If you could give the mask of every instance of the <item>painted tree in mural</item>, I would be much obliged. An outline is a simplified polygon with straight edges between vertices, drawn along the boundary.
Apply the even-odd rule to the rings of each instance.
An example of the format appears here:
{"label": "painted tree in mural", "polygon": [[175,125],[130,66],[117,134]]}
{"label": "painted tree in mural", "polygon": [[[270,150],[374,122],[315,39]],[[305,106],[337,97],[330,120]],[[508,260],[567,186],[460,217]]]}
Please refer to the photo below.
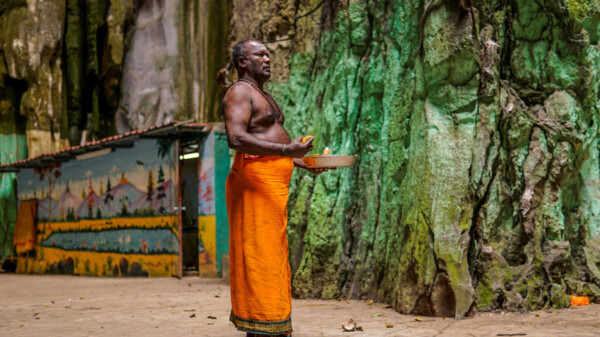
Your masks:
{"label": "painted tree in mural", "polygon": [[119,214],[119,216],[128,216],[129,214],[128,206],[129,202],[129,198],[126,196],[122,196],[124,197],[119,198],[119,200],[121,204],[121,210]]}
{"label": "painted tree in mural", "polygon": [[75,212],[74,208],[70,207],[72,208],[68,208],[66,214],[65,219],[68,221],[76,221]]}
{"label": "painted tree in mural", "polygon": [[157,194],[156,198],[160,201],[160,207],[158,211],[161,214],[163,214],[165,210],[163,203],[163,199],[166,197],[164,185],[164,173],[163,169],[161,164],[161,166],[159,166],[158,179],[157,183],[158,185],[157,190]]}
{"label": "painted tree in mural", "polygon": [[[75,221],[76,219],[75,215],[75,211],[74,207],[68,207],[66,211],[65,218],[68,221]],[[65,192],[68,194],[70,194],[70,188],[68,180],[66,183]]]}
{"label": "painted tree in mural", "polygon": [[[34,173],[39,176],[39,180],[42,181],[47,178],[48,182],[48,197],[49,195],[48,202],[48,219],[51,220],[52,218],[52,192],[55,180],[59,178],[62,174],[60,170],[61,166],[61,163],[50,163],[46,166],[37,168],[34,169]],[[42,195],[42,199],[45,197]]]}
{"label": "painted tree in mural", "polygon": [[90,219],[93,218],[93,213],[94,201],[93,196],[94,192],[91,178],[89,179],[88,196],[88,215]]}
{"label": "painted tree in mural", "polygon": [[111,187],[110,178],[108,178],[107,181],[106,193],[105,195],[104,202],[108,207],[109,211],[111,209],[110,207],[110,203],[114,200],[114,196],[111,193]]}
{"label": "painted tree in mural", "polygon": [[146,200],[148,203],[147,213],[152,213],[152,204],[154,191],[154,187],[153,174],[151,168],[149,171],[148,177],[148,181],[146,197]]}

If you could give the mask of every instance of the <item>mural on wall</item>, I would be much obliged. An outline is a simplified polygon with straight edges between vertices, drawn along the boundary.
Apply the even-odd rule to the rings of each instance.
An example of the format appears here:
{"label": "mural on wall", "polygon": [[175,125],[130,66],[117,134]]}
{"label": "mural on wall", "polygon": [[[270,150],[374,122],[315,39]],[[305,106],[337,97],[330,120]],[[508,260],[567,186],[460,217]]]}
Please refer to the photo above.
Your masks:
{"label": "mural on wall", "polygon": [[214,187],[215,165],[215,134],[211,132],[206,138],[202,147],[201,146],[202,155],[199,160],[198,170],[199,184],[199,191],[198,189],[199,199],[198,212],[199,216],[208,215],[215,215],[215,191]]}
{"label": "mural on wall", "polygon": [[110,153],[87,159],[51,164],[42,169],[22,170],[18,176],[18,200],[39,199],[38,214],[38,241],[35,261],[25,269],[38,273],[68,273],[92,275],[135,276],[166,276],[176,274],[179,256],[178,219],[173,208],[177,203],[175,156],[175,148],[173,142],[152,140],[139,140],[130,148],[119,148]]}
{"label": "mural on wall", "polygon": [[211,132],[200,146],[200,153],[198,169],[198,217],[199,239],[199,276],[216,276],[216,219],[215,215],[216,211],[215,198],[215,133]]}

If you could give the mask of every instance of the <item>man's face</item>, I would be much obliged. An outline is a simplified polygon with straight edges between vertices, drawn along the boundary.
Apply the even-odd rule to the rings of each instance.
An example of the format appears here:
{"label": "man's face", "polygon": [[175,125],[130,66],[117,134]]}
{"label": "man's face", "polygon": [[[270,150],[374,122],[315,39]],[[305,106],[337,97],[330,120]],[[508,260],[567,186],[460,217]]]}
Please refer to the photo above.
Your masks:
{"label": "man's face", "polygon": [[270,58],[266,47],[258,41],[247,41],[245,47],[245,57],[240,57],[240,63],[245,69],[248,74],[257,80],[264,82],[271,77],[270,66]]}

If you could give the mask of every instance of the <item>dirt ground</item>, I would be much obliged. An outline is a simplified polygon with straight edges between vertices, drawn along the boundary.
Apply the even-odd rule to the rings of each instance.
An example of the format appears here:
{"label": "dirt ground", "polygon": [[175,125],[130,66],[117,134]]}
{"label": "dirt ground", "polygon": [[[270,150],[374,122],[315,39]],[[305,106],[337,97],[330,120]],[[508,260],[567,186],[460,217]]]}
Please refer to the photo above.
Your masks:
{"label": "dirt ground", "polygon": [[[201,279],[197,277],[148,279],[144,278],[106,278],[67,276],[44,276],[1,274],[0,279],[0,336],[232,336],[245,337],[244,333],[237,331],[228,320],[230,309],[229,287],[220,279]],[[295,337],[334,336],[411,336],[600,336],[600,305],[595,305],[559,310],[549,310],[526,313],[476,313],[474,317],[460,320],[402,315],[383,304],[376,303],[369,305],[363,301],[345,300],[339,301],[293,300],[292,318]],[[341,325],[347,322],[351,317],[363,328],[363,332],[342,332]],[[386,327],[387,323],[393,324],[391,328]]]}

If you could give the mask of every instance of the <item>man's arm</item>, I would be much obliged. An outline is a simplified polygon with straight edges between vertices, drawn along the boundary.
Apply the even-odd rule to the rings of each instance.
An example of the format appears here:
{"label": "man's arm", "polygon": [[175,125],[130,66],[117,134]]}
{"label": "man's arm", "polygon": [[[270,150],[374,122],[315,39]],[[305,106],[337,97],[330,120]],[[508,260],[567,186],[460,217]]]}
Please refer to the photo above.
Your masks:
{"label": "man's arm", "polygon": [[223,101],[223,108],[228,144],[230,148],[249,154],[258,155],[274,155],[292,157],[301,157],[312,150],[312,140],[303,144],[300,137],[289,144],[282,144],[263,140],[247,132],[248,127],[251,118],[252,108],[249,95],[243,86],[233,86],[227,93]]}

